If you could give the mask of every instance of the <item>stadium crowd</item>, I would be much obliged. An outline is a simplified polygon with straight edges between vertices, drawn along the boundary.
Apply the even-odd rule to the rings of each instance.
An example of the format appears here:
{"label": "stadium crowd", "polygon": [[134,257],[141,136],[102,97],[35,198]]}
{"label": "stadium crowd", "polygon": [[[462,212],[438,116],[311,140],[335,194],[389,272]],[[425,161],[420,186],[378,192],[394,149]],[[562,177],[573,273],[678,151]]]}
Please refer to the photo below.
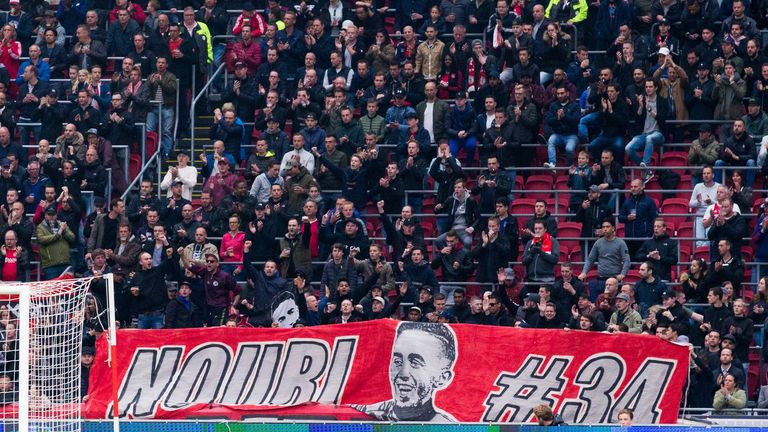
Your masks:
{"label": "stadium crowd", "polygon": [[[530,1],[455,0],[394,2],[294,1],[107,1],[61,0],[56,6],[41,0],[2,0],[0,56],[0,216],[2,281],[50,280],[63,275],[115,275],[120,325],[147,328],[222,326],[301,327],[395,317],[402,320],[653,334],[668,340],[694,345],[688,407],[743,409],[765,379],[761,355],[749,347],[762,345],[768,292],[768,260],[768,225],[762,193],[768,149],[768,67],[761,29],[768,27],[768,3],[742,0]],[[144,132],[158,141],[162,178],[144,178],[130,191],[122,161],[139,153]],[[214,113],[203,152],[189,151],[190,103],[210,78],[216,99],[204,93],[198,114]],[[104,287],[96,283],[87,316],[84,363],[92,362],[92,343],[103,328]],[[768,408],[767,391],[757,404]]]}

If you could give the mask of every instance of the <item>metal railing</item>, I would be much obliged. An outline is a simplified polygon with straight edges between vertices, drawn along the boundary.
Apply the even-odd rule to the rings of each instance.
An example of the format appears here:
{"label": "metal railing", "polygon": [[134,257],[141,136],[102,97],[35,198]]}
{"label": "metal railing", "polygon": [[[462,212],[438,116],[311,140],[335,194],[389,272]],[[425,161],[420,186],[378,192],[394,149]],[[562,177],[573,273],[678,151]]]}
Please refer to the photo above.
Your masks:
{"label": "metal railing", "polygon": [[208,89],[213,83],[213,82],[225,68],[225,64],[223,62],[210,77],[204,86],[193,99],[190,105],[190,157],[192,161],[194,161],[195,143],[195,113],[196,105],[205,94]]}

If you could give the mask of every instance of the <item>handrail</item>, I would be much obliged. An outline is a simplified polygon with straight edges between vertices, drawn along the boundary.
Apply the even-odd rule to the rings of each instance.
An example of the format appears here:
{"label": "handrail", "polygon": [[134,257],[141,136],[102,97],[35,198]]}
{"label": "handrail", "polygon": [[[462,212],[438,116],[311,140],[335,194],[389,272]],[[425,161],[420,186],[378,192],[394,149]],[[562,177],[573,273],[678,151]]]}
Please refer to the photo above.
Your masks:
{"label": "handrail", "polygon": [[[159,159],[155,161],[158,165],[160,164],[159,157],[162,150],[162,146],[158,145],[155,152],[145,164],[130,184],[126,188],[126,189],[121,196],[121,200],[126,200],[131,190],[142,180],[145,173],[152,165],[150,161],[154,159]],[[161,183],[158,181],[158,185]]]}
{"label": "handrail", "polygon": [[225,63],[224,61],[210,77],[206,83],[193,100],[190,107],[190,159],[194,162],[195,140],[195,110],[197,102],[205,95],[205,93],[225,67]]}

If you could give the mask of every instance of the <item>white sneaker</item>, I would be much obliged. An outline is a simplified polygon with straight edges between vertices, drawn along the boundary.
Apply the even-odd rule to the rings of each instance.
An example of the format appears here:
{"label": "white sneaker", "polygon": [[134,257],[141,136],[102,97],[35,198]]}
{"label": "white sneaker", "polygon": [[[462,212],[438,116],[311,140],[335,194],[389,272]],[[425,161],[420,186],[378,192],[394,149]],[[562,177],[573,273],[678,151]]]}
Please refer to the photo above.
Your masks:
{"label": "white sneaker", "polygon": [[551,170],[552,174],[557,174],[556,165],[548,162],[545,162],[542,166]]}

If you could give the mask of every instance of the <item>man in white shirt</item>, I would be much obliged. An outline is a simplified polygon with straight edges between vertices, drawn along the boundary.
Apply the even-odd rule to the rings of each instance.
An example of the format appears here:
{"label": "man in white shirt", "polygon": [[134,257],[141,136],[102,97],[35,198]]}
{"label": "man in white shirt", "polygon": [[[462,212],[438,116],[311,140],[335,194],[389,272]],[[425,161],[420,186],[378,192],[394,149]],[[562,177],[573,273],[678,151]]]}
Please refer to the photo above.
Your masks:
{"label": "man in white shirt", "polygon": [[689,208],[697,214],[695,225],[695,235],[698,240],[696,246],[705,246],[709,243],[706,239],[706,230],[703,224],[703,219],[708,207],[714,203],[717,197],[717,191],[721,184],[714,181],[714,172],[712,166],[706,166],[702,168],[702,182],[695,185],[692,191],[691,197],[689,201]]}
{"label": "man in white shirt", "polygon": [[300,165],[306,168],[310,173],[314,172],[315,160],[313,155],[304,148],[304,136],[299,133],[295,133],[292,138],[292,144],[293,150],[290,151],[284,154],[281,163],[280,173],[283,177],[290,169],[288,163],[292,160],[298,161]]}
{"label": "man in white shirt", "polygon": [[189,165],[190,157],[183,149],[177,152],[177,159],[178,163],[176,167],[171,166],[165,175],[160,185],[162,190],[167,190],[167,196],[170,197],[172,195],[171,186],[177,180],[182,182],[182,197],[190,201],[192,200],[192,190],[196,185],[198,174],[197,169],[193,166]]}

